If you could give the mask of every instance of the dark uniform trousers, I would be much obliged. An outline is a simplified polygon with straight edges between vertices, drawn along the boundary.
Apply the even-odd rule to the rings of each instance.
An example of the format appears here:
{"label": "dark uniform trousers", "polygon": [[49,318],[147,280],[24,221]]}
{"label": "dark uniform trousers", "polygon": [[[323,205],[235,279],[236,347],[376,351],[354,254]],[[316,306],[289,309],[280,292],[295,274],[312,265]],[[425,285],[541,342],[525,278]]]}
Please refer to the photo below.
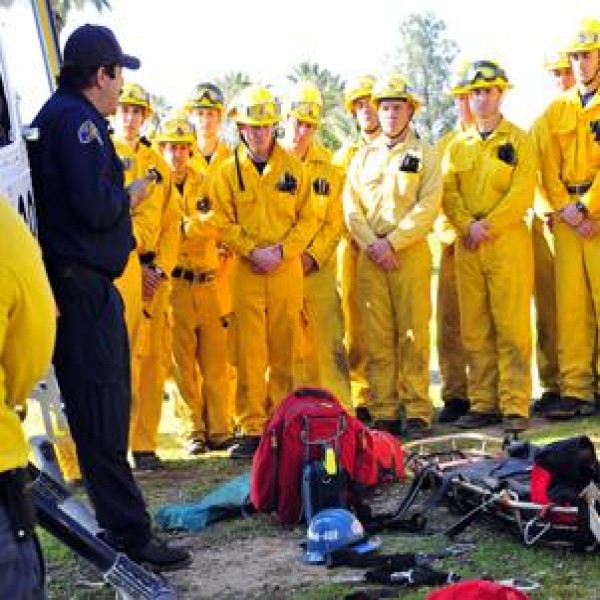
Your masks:
{"label": "dark uniform trousers", "polygon": [[46,600],[46,595],[44,589],[44,569],[37,540],[29,535],[25,539],[17,541],[7,511],[0,502],[0,599],[5,600]]}
{"label": "dark uniform trousers", "polygon": [[86,268],[70,267],[53,268],[49,266],[48,270],[59,311],[54,363],[57,378],[62,394],[69,426],[75,443],[84,483],[94,507],[99,525],[118,537],[126,547],[142,546],[150,539],[150,519],[142,496],[127,461],[128,437],[131,402],[131,385],[129,349],[121,297],[110,278]]}

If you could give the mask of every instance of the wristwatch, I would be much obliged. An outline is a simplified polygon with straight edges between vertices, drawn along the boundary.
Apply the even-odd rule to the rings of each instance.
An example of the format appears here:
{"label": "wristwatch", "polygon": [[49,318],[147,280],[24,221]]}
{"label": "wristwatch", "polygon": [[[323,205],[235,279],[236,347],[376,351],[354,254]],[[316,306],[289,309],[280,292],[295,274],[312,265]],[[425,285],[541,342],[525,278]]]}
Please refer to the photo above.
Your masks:
{"label": "wristwatch", "polygon": [[586,216],[589,212],[588,207],[580,200],[579,200],[575,203],[575,207],[582,215]]}
{"label": "wristwatch", "polygon": [[150,269],[161,278],[165,278],[165,274],[163,270],[157,265],[153,263],[147,266]]}

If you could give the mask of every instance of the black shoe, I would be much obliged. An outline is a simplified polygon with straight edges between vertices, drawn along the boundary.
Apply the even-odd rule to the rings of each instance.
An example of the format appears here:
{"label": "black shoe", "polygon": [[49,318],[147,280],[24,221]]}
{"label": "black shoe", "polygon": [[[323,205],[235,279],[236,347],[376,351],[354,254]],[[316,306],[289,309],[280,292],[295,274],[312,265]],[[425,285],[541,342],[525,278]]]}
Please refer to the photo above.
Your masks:
{"label": "black shoe", "polygon": [[233,459],[240,459],[253,458],[254,455],[259,445],[260,440],[260,436],[243,436],[236,441],[236,442],[230,449],[229,457]]}
{"label": "black shoe", "polygon": [[405,439],[414,440],[422,439],[432,435],[432,429],[427,422],[419,418],[408,418],[406,421],[406,425],[404,433]]}
{"label": "black shoe", "polygon": [[372,417],[368,408],[363,406],[355,408],[355,413],[357,418],[363,423],[368,426],[372,423]]}
{"label": "black shoe", "polygon": [[559,400],[560,400],[560,395],[558,392],[546,391],[542,393],[540,398],[533,403],[531,410],[532,414],[537,415],[543,415],[548,408]]}
{"label": "black shoe", "polygon": [[372,428],[390,433],[395,436],[400,437],[402,433],[402,419],[378,419],[373,422]]}
{"label": "black shoe", "polygon": [[471,411],[459,418],[455,423],[458,428],[465,429],[477,429],[496,425],[502,422],[502,416],[496,413],[482,413]]}
{"label": "black shoe", "polygon": [[544,417],[551,420],[567,420],[578,417],[583,417],[592,416],[595,412],[595,404],[593,400],[589,402],[572,396],[563,396],[547,407],[543,414]]}
{"label": "black shoe", "polygon": [[201,439],[193,439],[186,443],[186,449],[189,454],[193,456],[196,456],[204,454],[208,451],[208,449],[205,441]]}
{"label": "black shoe", "polygon": [[230,449],[238,442],[233,438],[228,438],[220,442],[207,441],[206,446],[209,451],[225,451]]}
{"label": "black shoe", "polygon": [[514,414],[510,414],[503,417],[502,422],[504,432],[509,433],[519,433],[524,431],[528,429],[530,425],[529,418],[519,415]]}
{"label": "black shoe", "polygon": [[152,451],[134,451],[132,454],[134,466],[134,470],[145,471],[153,471],[158,470],[164,467],[162,460],[158,457],[156,453]]}
{"label": "black shoe", "polygon": [[450,398],[444,401],[444,406],[438,416],[438,422],[443,423],[449,423],[454,422],[469,412],[470,404],[468,400],[462,398],[454,397],[455,398]]}
{"label": "black shoe", "polygon": [[186,568],[192,563],[193,558],[190,552],[184,549],[171,547],[165,542],[153,537],[144,546],[138,547],[128,547],[125,551],[131,560],[141,565],[146,566],[153,571],[173,571]]}

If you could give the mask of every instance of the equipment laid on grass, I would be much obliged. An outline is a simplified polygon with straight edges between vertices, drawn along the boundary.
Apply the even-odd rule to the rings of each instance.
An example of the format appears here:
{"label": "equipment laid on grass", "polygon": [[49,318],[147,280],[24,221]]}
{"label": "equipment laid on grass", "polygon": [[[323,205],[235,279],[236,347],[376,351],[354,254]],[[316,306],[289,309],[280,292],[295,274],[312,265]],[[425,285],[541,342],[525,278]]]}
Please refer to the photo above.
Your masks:
{"label": "equipment laid on grass", "polygon": [[579,436],[540,446],[517,440],[507,441],[476,433],[464,433],[437,437],[410,443],[405,446],[408,455],[407,466],[421,479],[435,489],[434,496],[425,504],[429,509],[442,499],[465,515],[444,532],[449,538],[458,535],[478,517],[487,516],[509,523],[528,546],[540,542],[573,547],[580,550],[596,548],[600,542],[600,522],[597,511],[599,497],[600,471],[593,444],[587,436]]}

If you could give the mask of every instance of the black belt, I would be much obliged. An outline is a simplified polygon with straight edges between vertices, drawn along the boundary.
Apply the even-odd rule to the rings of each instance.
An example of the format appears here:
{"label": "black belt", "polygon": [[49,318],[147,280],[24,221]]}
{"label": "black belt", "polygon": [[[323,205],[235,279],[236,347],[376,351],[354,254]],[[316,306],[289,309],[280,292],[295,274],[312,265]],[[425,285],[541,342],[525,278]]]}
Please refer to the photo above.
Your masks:
{"label": "black belt", "polygon": [[180,267],[176,267],[171,274],[173,278],[183,279],[185,281],[192,283],[206,283],[214,280],[216,275],[216,271],[211,271],[201,272],[192,270],[184,269]]}
{"label": "black belt", "polygon": [[593,182],[585,182],[587,183],[573,184],[566,184],[566,189],[570,195],[579,195],[577,196],[584,195],[590,188]]}
{"label": "black belt", "polygon": [[89,274],[108,278],[112,280],[115,278],[100,270],[77,263],[65,263],[51,264],[53,263],[47,265],[47,269],[50,274],[54,274],[61,278],[67,279],[70,278],[78,278],[80,275]]}

